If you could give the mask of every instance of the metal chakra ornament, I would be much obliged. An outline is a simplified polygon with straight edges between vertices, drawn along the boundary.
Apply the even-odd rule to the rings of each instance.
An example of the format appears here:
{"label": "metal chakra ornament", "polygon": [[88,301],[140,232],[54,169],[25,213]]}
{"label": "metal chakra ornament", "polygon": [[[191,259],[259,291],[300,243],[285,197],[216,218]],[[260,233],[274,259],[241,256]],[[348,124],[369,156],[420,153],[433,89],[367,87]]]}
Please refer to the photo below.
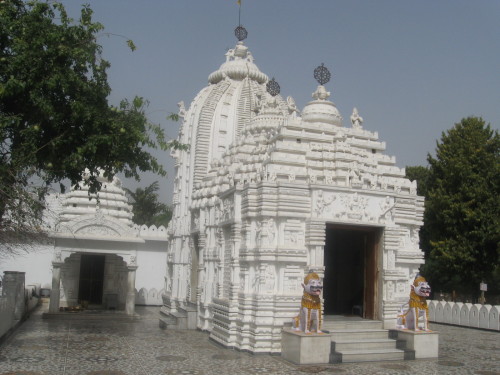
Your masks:
{"label": "metal chakra ornament", "polygon": [[331,75],[331,74],[328,69],[324,66],[323,62],[320,67],[319,65],[314,71],[314,77],[319,84],[323,86],[325,84],[330,81]]}
{"label": "metal chakra ornament", "polygon": [[278,82],[275,81],[274,77],[269,81],[268,81],[266,85],[266,89],[269,94],[274,97],[278,95],[280,92],[280,87],[278,83]]}
{"label": "metal chakra ornament", "polygon": [[240,42],[247,38],[248,34],[247,30],[242,26],[240,24],[235,30],[235,35],[238,40]]}

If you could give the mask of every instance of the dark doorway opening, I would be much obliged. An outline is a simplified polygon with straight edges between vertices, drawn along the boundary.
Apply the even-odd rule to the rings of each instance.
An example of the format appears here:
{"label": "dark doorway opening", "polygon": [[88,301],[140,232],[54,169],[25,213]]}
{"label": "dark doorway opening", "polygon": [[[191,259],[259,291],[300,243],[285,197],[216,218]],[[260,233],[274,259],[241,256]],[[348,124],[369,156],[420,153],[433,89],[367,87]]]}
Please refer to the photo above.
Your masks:
{"label": "dark doorway opening", "polygon": [[81,254],[80,270],[79,291],[79,301],[88,301],[89,304],[102,305],[104,275],[105,255]]}
{"label": "dark doorway opening", "polygon": [[340,225],[329,225],[326,229],[326,240],[324,254],[325,271],[323,296],[324,300],[324,313],[328,315],[357,315],[370,319],[376,319],[377,312],[376,305],[378,289],[377,276],[378,250],[382,229],[371,227],[359,227]]}

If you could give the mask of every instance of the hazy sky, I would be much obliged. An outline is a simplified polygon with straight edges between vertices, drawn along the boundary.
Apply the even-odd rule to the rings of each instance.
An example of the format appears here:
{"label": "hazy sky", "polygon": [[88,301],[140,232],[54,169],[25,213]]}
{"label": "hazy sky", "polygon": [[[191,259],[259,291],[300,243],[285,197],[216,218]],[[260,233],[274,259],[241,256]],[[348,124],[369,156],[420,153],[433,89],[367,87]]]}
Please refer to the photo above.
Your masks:
{"label": "hazy sky", "polygon": [[[417,1],[387,0],[242,0],[241,23],[250,33],[245,41],[261,71],[280,82],[282,96],[293,96],[300,110],[310,99],[317,85],[313,78],[313,69],[323,62],[330,70],[333,78],[326,86],[344,118],[344,125],[348,125],[353,107],[357,107],[364,120],[364,128],[379,133],[380,140],[387,143],[387,154],[396,156],[397,166],[426,165],[426,155],[433,152],[441,133],[466,116],[481,116],[497,130],[500,124],[500,0],[421,0]],[[225,60],[225,51],[235,45],[234,29],[238,24],[238,6],[235,0],[62,0],[70,14],[77,19],[81,3],[89,3],[94,11],[94,18],[106,27],[98,41],[104,46],[104,57],[110,61],[109,80],[113,90],[111,101],[116,104],[121,99],[139,95],[150,100],[149,115],[152,120],[163,125],[170,136],[175,138],[179,124],[166,121],[167,112],[177,112],[177,102],[183,100],[187,106],[207,82],[208,75],[217,69]],[[173,177],[172,160],[168,154],[161,154],[160,158],[171,175],[165,180],[155,176],[145,176],[140,184],[125,182],[126,187],[143,186],[160,179],[162,200],[170,204]],[[138,48],[133,53],[126,47],[126,39],[132,39]]]}

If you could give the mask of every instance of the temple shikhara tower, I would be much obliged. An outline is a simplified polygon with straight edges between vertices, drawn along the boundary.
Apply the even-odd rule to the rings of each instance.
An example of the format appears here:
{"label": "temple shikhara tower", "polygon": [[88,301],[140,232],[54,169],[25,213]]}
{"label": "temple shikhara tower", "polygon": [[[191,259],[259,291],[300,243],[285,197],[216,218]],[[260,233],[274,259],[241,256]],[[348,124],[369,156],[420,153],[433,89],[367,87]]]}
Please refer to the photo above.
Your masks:
{"label": "temple shikhara tower", "polygon": [[168,239],[165,289],[160,325],[208,330],[212,339],[226,346],[254,352],[281,352],[281,328],[297,314],[302,294],[301,283],[308,272],[313,269],[324,280],[323,315],[350,314],[383,321],[386,328],[394,326],[398,309],[407,299],[410,285],[424,260],[419,244],[419,229],[422,224],[423,198],[416,195],[416,184],[405,178],[405,171],[395,165],[395,158],[385,154],[385,143],[380,141],[376,132],[364,128],[363,119],[355,108],[347,119],[342,118],[328,91],[330,72],[321,64],[313,73],[319,85],[315,88],[311,79],[312,99],[300,112],[291,96],[285,99],[279,95],[279,84],[258,69],[250,52],[239,37],[239,42],[225,54],[225,62],[208,77],[209,84],[199,92],[187,109],[179,102],[179,113],[182,122],[178,140],[191,148],[173,152],[176,163],[172,221],[167,229]]}

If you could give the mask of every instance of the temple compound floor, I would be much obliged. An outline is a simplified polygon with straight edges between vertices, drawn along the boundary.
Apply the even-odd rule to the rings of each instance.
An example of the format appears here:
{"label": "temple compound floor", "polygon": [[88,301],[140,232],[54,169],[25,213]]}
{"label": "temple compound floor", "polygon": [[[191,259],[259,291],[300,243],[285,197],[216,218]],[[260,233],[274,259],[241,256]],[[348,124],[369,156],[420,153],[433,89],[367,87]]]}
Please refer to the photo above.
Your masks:
{"label": "temple compound floor", "polygon": [[469,374],[487,375],[500,374],[500,333],[496,332],[434,324],[430,327],[440,332],[440,359],[368,363],[297,366],[284,362],[280,356],[254,355],[223,348],[210,341],[207,334],[200,331],[163,331],[158,328],[158,308],[148,307],[138,307],[136,311],[141,317],[137,320],[42,320],[40,308],[0,346],[0,375],[155,375],[166,374],[170,375],[297,374],[315,373],[368,374]]}

